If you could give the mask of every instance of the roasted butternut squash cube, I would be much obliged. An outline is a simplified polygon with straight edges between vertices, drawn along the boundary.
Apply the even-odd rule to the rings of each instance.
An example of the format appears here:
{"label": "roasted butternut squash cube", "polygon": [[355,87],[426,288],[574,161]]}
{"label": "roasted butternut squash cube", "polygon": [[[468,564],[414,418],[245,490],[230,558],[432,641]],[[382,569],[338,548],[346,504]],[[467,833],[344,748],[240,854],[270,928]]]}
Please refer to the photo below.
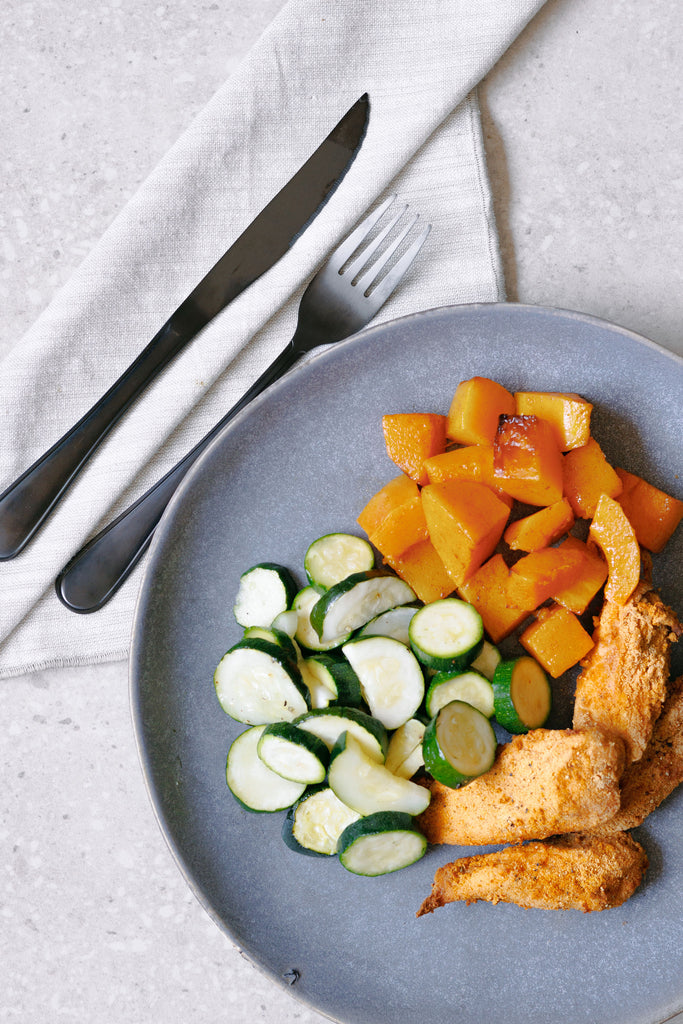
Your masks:
{"label": "roasted butternut squash cube", "polygon": [[421,497],[418,495],[389,512],[375,532],[369,535],[369,540],[380,552],[387,559],[391,558],[396,559],[411,547],[421,541],[428,539],[427,525],[422,506]]}
{"label": "roasted butternut squash cube", "polygon": [[574,515],[568,500],[564,498],[559,501],[536,512],[511,523],[505,530],[504,539],[512,550],[520,550],[531,552],[549,546],[570,530],[574,523]]}
{"label": "roasted butternut squash cube", "polygon": [[427,539],[417,543],[402,553],[399,558],[386,558],[387,562],[401,578],[411,586],[419,599],[425,603],[432,602],[448,596],[454,591],[455,585],[431,541]]}
{"label": "roasted butternut squash cube", "polygon": [[447,418],[447,438],[464,445],[485,444],[492,444],[497,429],[499,416],[503,414],[513,414],[515,410],[514,396],[500,384],[487,378],[476,376],[459,384],[452,401]]}
{"label": "roasted butternut squash cube", "polygon": [[513,499],[495,484],[493,471],[493,445],[468,445],[439,454],[425,461],[425,466],[430,483],[437,483],[455,479],[468,479],[490,486],[498,497],[511,507]]}
{"label": "roasted butternut squash cube", "polygon": [[582,561],[580,554],[568,547],[548,547],[531,553],[523,557],[512,566],[508,586],[508,592],[513,603],[530,611],[538,607],[551,597],[557,591],[574,584],[580,576]]}
{"label": "roasted butternut squash cube", "polygon": [[514,416],[501,416],[493,445],[494,480],[496,485],[517,500],[531,505],[548,506],[560,501],[563,495],[563,469],[562,456],[549,423],[535,416]]}
{"label": "roasted butternut squash cube", "polygon": [[382,416],[382,424],[386,448],[390,459],[419,485],[427,483],[428,479],[424,464],[425,460],[445,450],[446,428],[446,417],[440,414],[424,413],[399,413]]}
{"label": "roasted butternut squash cube", "polygon": [[562,606],[556,605],[538,610],[535,621],[526,628],[520,636],[520,643],[541,665],[553,678],[557,678],[580,661],[594,646],[593,640],[572,612]]}
{"label": "roasted butternut squash cube", "polygon": [[600,496],[605,494],[613,498],[618,496],[622,490],[622,484],[616,472],[608,462],[596,439],[591,438],[586,445],[572,450],[563,456],[563,468],[564,492],[569,501],[576,516],[583,518],[593,518]]}
{"label": "roasted butternut squash cube", "polygon": [[455,480],[441,483],[429,484],[422,489],[422,501],[430,538],[455,584],[463,583],[493,552],[502,534],[509,515],[509,508],[485,485],[467,480]]}
{"label": "roasted butternut squash cube", "polygon": [[551,424],[559,449],[565,451],[585,445],[590,437],[590,424],[592,405],[578,394],[554,392],[518,392],[514,394],[516,405],[516,412],[521,415],[535,415]]}
{"label": "roasted butternut squash cube", "polygon": [[578,615],[582,614],[596,595],[606,580],[608,572],[607,563],[595,546],[587,544],[575,537],[569,536],[558,547],[568,549],[577,553],[581,560],[581,568],[577,579],[571,584],[553,592],[551,596],[553,600]]}
{"label": "roasted butternut squash cube", "polygon": [[501,554],[497,553],[490,558],[462,584],[458,588],[457,593],[461,598],[474,606],[481,614],[485,630],[494,644],[498,643],[515,630],[528,616],[528,611],[513,604],[508,592],[509,570]]}
{"label": "roasted butternut squash cube", "polygon": [[619,502],[605,494],[600,497],[589,531],[591,539],[595,541],[601,549],[607,561],[608,571],[605,593],[606,599],[623,606],[634,590],[640,578],[641,568],[640,550],[634,529]]}
{"label": "roasted butternut squash cube", "polygon": [[419,489],[416,483],[404,473],[392,479],[373,495],[357,518],[357,522],[368,535],[374,533],[390,511],[412,498],[419,496]]}
{"label": "roasted butternut squash cube", "polygon": [[683,516],[683,502],[662,491],[641,477],[616,467],[615,471],[622,484],[622,491],[617,498],[634,529],[639,544],[655,554],[661,551],[676,529]]}

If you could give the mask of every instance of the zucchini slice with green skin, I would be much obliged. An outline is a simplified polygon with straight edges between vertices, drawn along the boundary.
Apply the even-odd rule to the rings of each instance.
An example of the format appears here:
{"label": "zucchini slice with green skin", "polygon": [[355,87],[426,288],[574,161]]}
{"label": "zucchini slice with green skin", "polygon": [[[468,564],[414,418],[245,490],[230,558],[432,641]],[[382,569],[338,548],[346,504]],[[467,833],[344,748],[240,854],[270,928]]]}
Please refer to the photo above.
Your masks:
{"label": "zucchini slice with green skin", "polygon": [[244,632],[243,640],[262,639],[274,644],[282,649],[283,653],[288,657],[296,664],[298,659],[297,650],[291,637],[284,631],[273,626],[269,627],[253,626],[255,627],[247,627]]}
{"label": "zucchini slice with green skin", "polygon": [[488,718],[471,705],[461,701],[454,701],[440,709],[426,728],[423,744],[425,767],[436,780],[454,789],[489,770],[494,762],[497,746],[496,736]]}
{"label": "zucchini slice with green skin", "polygon": [[306,669],[320,685],[324,686],[332,695],[331,701],[345,707],[360,707],[363,703],[363,697],[359,678],[349,661],[345,658],[321,652],[313,655],[305,660]]}
{"label": "zucchini slice with green skin", "polygon": [[419,661],[427,667],[439,671],[461,671],[468,667],[481,651],[484,639],[483,622],[480,614],[473,606],[457,598],[445,598],[421,607],[412,618],[409,629],[410,645]]}
{"label": "zucchini slice with green skin", "polygon": [[412,651],[399,641],[392,638],[381,636],[371,636],[352,640],[343,646],[342,650],[360,680],[362,694],[372,713],[388,730],[396,729],[413,716],[422,703],[425,691],[424,678],[420,665]]}
{"label": "zucchini slice with green skin", "polygon": [[388,610],[374,617],[359,630],[358,637],[373,636],[387,636],[397,640],[409,647],[409,624],[418,608],[414,605],[402,605]]}
{"label": "zucchini slice with green skin", "polygon": [[296,633],[298,622],[297,612],[294,608],[290,608],[276,615],[271,624],[271,628],[279,630],[285,633],[293,640]]}
{"label": "zucchini slice with green skin", "polygon": [[363,538],[345,533],[331,533],[315,540],[307,549],[304,560],[304,567],[309,583],[321,592],[326,590],[352,574],[373,569],[375,562],[374,552],[370,544]]}
{"label": "zucchini slice with green skin", "polygon": [[371,759],[378,763],[384,763],[388,744],[387,731],[381,722],[362,710],[355,708],[333,706],[308,711],[294,721],[297,726],[319,736],[331,751],[341,734],[347,732],[352,735]]}
{"label": "zucchini slice with green skin", "polygon": [[416,718],[411,718],[394,732],[390,739],[385,763],[385,767],[395,775],[404,778],[411,778],[424,764],[424,759],[422,747],[426,724]]}
{"label": "zucchini slice with green skin", "polygon": [[309,788],[288,812],[282,828],[282,837],[287,846],[296,852],[311,856],[331,856],[337,853],[339,839],[345,828],[361,816],[341,802],[325,783],[318,786]]}
{"label": "zucchini slice with green skin", "polygon": [[519,734],[542,726],[549,716],[552,704],[552,691],[546,674],[540,665],[532,658],[528,656],[521,657],[501,662],[496,669],[493,681],[495,715],[498,722],[510,732]]}
{"label": "zucchini slice with green skin", "polygon": [[492,681],[497,666],[502,659],[502,655],[496,646],[484,639],[482,648],[479,654],[470,664],[470,668],[481,673],[490,681]]}
{"label": "zucchini slice with green skin", "polygon": [[376,876],[386,874],[409,866],[422,858],[427,850],[427,839],[415,826],[411,815],[399,812],[378,812],[362,818],[346,827],[339,840],[339,859],[344,868],[353,873],[365,876]]}
{"label": "zucchini slice with green skin", "polygon": [[214,673],[214,684],[219,702],[224,711],[235,720],[250,725],[262,725],[280,721],[291,721],[308,710],[307,692],[296,664],[291,659],[278,645],[262,639],[255,638],[240,641],[229,650],[220,661]]}
{"label": "zucchini slice with green skin", "polygon": [[260,758],[269,769],[281,777],[290,781],[311,785],[321,783],[325,778],[330,755],[327,746],[319,738],[289,722],[277,722],[265,726],[258,743],[257,751]]}
{"label": "zucchini slice with green skin", "polygon": [[396,606],[414,602],[416,598],[414,591],[400,578],[378,570],[354,573],[328,589],[319,599],[310,611],[310,620],[322,643],[329,643],[333,638],[354,632],[380,613]]}
{"label": "zucchini slice with green skin", "polygon": [[260,725],[246,730],[238,735],[229,748],[226,766],[226,780],[232,794],[246,810],[258,812],[273,812],[287,809],[300,798],[305,790],[305,784],[285,780],[266,766],[258,755],[258,744],[266,726]]}
{"label": "zucchini slice with green skin", "polygon": [[364,816],[380,811],[401,811],[413,816],[421,814],[429,804],[431,794],[426,788],[403,778],[393,775],[384,765],[372,760],[357,740],[346,731],[340,736],[331,752],[328,774],[328,784],[342,802]]}
{"label": "zucchini slice with green skin", "polygon": [[310,707],[315,710],[327,708],[335,699],[336,695],[321,679],[318,675],[311,670],[309,666],[309,659],[302,657],[297,664],[304,683],[308,690]]}
{"label": "zucchini slice with green skin", "polygon": [[351,637],[353,630],[349,629],[344,631],[339,635],[322,639],[311,623],[311,612],[318,602],[321,595],[314,587],[308,586],[297,593],[293,601],[292,608],[297,612],[297,625],[294,639],[304,647],[311,651],[326,651],[339,647]]}
{"label": "zucchini slice with green skin", "polygon": [[479,672],[470,669],[461,673],[442,672],[435,675],[429,685],[425,700],[425,707],[429,717],[433,718],[442,707],[454,700],[459,700],[471,704],[489,719],[494,715],[494,690],[490,681]]}
{"label": "zucchini slice with green skin", "polygon": [[238,624],[244,627],[258,626],[269,627],[278,614],[288,609],[297,591],[295,581],[287,568],[276,563],[264,562],[250,568],[241,575],[233,613]]}

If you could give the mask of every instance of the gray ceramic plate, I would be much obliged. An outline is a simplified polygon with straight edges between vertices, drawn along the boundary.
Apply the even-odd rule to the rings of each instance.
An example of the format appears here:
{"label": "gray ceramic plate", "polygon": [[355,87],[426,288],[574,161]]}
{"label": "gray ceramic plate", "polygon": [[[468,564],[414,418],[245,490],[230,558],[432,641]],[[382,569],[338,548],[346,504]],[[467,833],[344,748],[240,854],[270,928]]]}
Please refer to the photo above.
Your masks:
{"label": "gray ceramic plate", "polygon": [[[651,860],[646,882],[624,907],[595,914],[523,910],[509,905],[455,904],[417,920],[414,913],[429,890],[435,869],[462,850],[434,847],[420,863],[393,875],[368,880],[346,873],[335,859],[307,858],[287,850],[280,838],[282,815],[249,815],[232,799],[224,780],[226,751],[239,728],[219,709],[212,686],[213,668],[239,634],[230,611],[241,571],[261,560],[279,561],[302,575],[303,554],[310,540],[329,531],[352,530],[363,503],[395,472],[382,447],[381,414],[391,411],[446,411],[457,383],[476,374],[494,377],[509,388],[577,391],[594,402],[594,432],[613,461],[680,495],[682,361],[630,332],[586,316],[549,309],[503,304],[444,308],[376,327],[315,357],[251,405],[216,441],[182,486],[156,533],[138,606],[131,660],[132,704],[143,769],[162,830],[190,886],[208,912],[257,965],[283,986],[298,977],[290,993],[334,1020],[364,1024],[539,1024],[551,1021],[575,1024],[650,1024],[667,1019],[683,1006],[681,879],[683,875],[683,792],[667,800],[638,832]],[[654,574],[666,601],[681,608],[681,530]]]}

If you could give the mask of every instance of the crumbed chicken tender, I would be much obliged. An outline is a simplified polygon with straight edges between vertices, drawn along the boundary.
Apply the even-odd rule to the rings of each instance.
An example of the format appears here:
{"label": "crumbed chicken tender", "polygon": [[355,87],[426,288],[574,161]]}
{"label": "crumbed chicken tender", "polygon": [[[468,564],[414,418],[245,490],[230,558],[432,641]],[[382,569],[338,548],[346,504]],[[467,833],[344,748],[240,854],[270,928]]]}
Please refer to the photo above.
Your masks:
{"label": "crumbed chicken tender", "polygon": [[683,675],[672,683],[661,713],[655,724],[652,737],[641,759],[627,767],[621,781],[621,805],[617,815],[594,829],[597,834],[604,835],[636,827],[641,824],[652,811],[683,782]]}
{"label": "crumbed chicken tender", "polygon": [[641,758],[651,738],[654,724],[665,700],[670,671],[670,649],[681,632],[681,626],[674,612],[664,604],[647,579],[643,579],[624,606],[607,600],[597,621],[594,635],[595,645],[582,664],[582,671],[577,679],[573,725],[576,729],[597,728],[621,738],[625,744],[627,764]]}
{"label": "crumbed chicken tender", "polygon": [[430,843],[470,846],[499,844],[546,838],[563,833],[591,830],[617,813],[620,801],[619,781],[624,765],[623,743],[618,739],[606,736],[597,730],[554,730],[538,729],[517,737],[499,748],[494,764],[490,770],[457,790],[431,780],[425,782],[432,794],[430,805],[417,821]]}
{"label": "crumbed chicken tender", "polygon": [[640,883],[648,864],[647,855],[641,846],[626,834],[619,833],[604,838],[585,834],[559,836],[549,840],[508,847],[500,851],[464,857],[437,869],[431,895],[421,904],[416,916],[422,916],[452,901],[482,901],[514,903],[522,907],[558,910],[575,909],[585,912],[603,910],[621,905],[631,896]]}

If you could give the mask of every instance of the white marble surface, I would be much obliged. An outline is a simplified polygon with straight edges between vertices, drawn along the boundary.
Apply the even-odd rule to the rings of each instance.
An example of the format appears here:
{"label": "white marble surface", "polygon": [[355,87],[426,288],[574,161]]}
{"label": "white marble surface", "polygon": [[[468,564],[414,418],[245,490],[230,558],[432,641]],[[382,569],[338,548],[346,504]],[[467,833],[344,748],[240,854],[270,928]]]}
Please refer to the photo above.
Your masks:
{"label": "white marble surface", "polygon": [[[313,1024],[324,1018],[296,1002],[247,963],[191,897],[160,836],[143,786],[131,729],[124,663],[45,673],[4,681],[0,728],[3,739],[0,844],[2,859],[0,1021],[128,1022]],[[510,299],[577,309],[611,319],[681,353],[683,186],[680,137],[682,32],[679,6],[669,0],[616,0],[604,6],[586,0],[551,0],[484,83],[481,96]],[[280,0],[177,1],[4,0],[0,70],[2,166],[0,297],[3,309],[0,356],[21,336],[135,189],[280,8]]]}

